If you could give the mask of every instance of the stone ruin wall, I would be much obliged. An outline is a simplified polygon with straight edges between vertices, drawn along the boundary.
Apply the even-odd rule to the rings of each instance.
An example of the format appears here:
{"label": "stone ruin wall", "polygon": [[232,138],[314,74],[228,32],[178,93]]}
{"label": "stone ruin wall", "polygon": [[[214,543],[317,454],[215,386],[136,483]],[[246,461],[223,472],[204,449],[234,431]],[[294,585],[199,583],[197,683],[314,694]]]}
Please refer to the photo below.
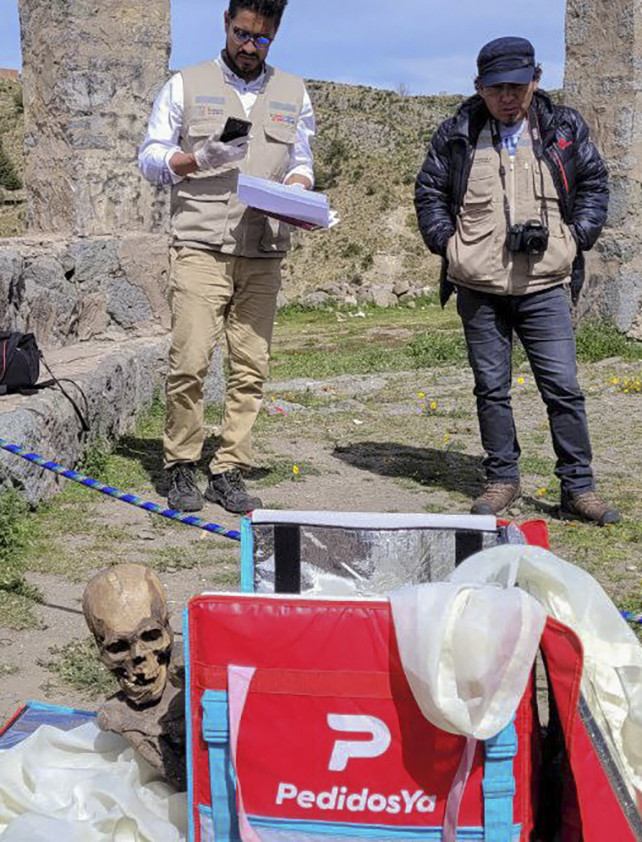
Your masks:
{"label": "stone ruin wall", "polygon": [[581,301],[581,309],[613,320],[619,329],[638,339],[642,339],[642,10],[638,0],[568,0],[566,19],[566,59],[564,93],[566,103],[580,111],[590,125],[593,136],[609,167],[611,196],[608,223],[595,249],[587,255],[587,283]]}
{"label": "stone ruin wall", "polygon": [[1,327],[35,332],[42,347],[55,347],[88,340],[167,332],[170,320],[166,297],[168,274],[167,195],[142,179],[137,167],[137,152],[156,93],[168,75],[170,43],[170,0],[148,0],[144,5],[122,0],[20,0],[26,164],[25,176],[28,198],[28,237],[4,239],[0,245],[0,308],[5,315]]}
{"label": "stone ruin wall", "polygon": [[30,233],[89,236],[110,235],[119,232],[163,232],[166,218],[166,197],[142,179],[136,169],[136,150],[143,136],[152,101],[168,74],[170,43],[170,0],[148,0],[144,3],[133,3],[129,0],[19,0],[23,62],[26,166],[25,178],[29,191],[28,228]]}

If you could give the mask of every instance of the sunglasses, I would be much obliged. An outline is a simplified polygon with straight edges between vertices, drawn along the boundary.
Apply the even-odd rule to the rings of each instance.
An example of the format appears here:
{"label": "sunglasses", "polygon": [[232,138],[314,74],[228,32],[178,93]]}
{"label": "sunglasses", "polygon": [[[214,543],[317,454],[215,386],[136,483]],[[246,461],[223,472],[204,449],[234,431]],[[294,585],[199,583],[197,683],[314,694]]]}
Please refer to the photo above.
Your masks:
{"label": "sunglasses", "polygon": [[232,34],[237,43],[241,44],[245,44],[251,41],[256,48],[264,48],[269,47],[273,40],[273,38],[263,35],[255,34],[237,27],[233,25],[232,30]]}

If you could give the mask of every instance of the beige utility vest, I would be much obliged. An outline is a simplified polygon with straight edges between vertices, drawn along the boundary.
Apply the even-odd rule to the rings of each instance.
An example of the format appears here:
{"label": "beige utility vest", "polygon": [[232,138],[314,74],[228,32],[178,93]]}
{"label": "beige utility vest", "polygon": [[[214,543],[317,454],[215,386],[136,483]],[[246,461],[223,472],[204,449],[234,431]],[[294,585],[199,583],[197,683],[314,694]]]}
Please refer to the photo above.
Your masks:
{"label": "beige utility vest", "polygon": [[[486,124],[479,137],[465,197],[457,221],[456,232],[447,244],[448,276],[453,282],[476,290],[499,294],[523,295],[570,281],[571,267],[576,255],[576,245],[568,226],[562,221],[557,190],[546,162],[538,160],[533,150],[530,132],[525,129],[519,139],[513,160],[503,145],[498,149],[494,146],[490,124]],[[506,247],[507,224],[504,200],[505,193],[500,172],[500,161],[505,169],[506,194],[509,202],[511,224],[537,220],[549,227],[549,245],[544,255],[510,253]]]}
{"label": "beige utility vest", "polygon": [[217,169],[197,171],[172,187],[171,208],[173,245],[210,249],[244,257],[283,257],[290,245],[290,227],[240,203],[236,196],[239,172],[282,183],[288,170],[304,96],[303,79],[266,65],[265,81],[248,118],[237,92],[226,81],[222,70],[213,60],[181,71],[184,85],[184,106],[183,123],[179,142],[183,152],[194,153],[211,134],[220,135],[229,116],[252,121],[247,155],[240,161]]}

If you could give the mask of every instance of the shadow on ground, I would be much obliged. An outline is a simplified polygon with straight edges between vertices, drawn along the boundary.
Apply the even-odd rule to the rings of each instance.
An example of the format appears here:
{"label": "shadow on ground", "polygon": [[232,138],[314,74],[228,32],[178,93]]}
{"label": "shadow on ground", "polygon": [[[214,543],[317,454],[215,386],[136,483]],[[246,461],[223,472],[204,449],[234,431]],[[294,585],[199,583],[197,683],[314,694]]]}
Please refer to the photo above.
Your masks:
{"label": "shadow on ground", "polygon": [[[169,490],[169,473],[164,469],[163,446],[162,438],[143,438],[132,436],[124,436],[118,440],[114,454],[138,461],[149,478],[156,493],[165,497]],[[198,466],[203,472],[207,473],[207,467],[213,456],[219,443],[219,438],[211,435],[205,442],[203,448],[203,454]]]}
{"label": "shadow on ground", "polygon": [[414,447],[388,442],[363,442],[345,446],[337,446],[333,452],[334,457],[356,468],[383,476],[410,479],[423,486],[440,488],[474,497],[483,490],[484,478],[481,459],[454,451]]}

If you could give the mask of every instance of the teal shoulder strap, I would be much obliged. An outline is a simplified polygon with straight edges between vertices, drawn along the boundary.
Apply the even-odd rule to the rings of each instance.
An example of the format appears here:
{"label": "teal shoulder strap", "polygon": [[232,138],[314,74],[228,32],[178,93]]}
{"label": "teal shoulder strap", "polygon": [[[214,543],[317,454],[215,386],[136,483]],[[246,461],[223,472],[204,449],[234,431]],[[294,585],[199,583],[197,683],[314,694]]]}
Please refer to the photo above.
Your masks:
{"label": "teal shoulder strap", "polygon": [[485,741],[485,767],[483,785],[485,842],[511,842],[513,833],[513,805],[516,788],[514,773],[514,759],[517,753],[518,742],[514,720],[495,737]]}

